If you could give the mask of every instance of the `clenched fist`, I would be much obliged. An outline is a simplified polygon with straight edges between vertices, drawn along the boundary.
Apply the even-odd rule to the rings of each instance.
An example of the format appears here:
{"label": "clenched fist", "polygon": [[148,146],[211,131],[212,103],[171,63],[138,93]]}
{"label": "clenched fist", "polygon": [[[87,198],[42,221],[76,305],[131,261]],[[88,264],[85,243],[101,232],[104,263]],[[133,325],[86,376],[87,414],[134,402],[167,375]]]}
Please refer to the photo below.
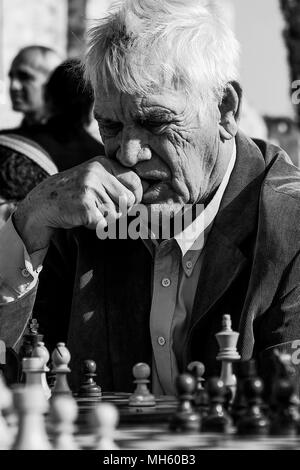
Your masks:
{"label": "clenched fist", "polygon": [[32,191],[27,196],[19,205],[17,210],[14,214],[14,221],[16,228],[24,242],[29,253],[42,249],[48,245],[53,232],[57,228],[71,228],[81,226],[95,229],[98,224],[106,225],[105,216],[109,216],[110,220],[120,218],[119,207],[120,198],[122,202],[122,208],[125,200],[129,211],[134,204],[141,202],[143,191],[142,183],[138,175],[134,172],[125,168],[118,163],[105,157],[99,157],[61,173],[55,175],[45,180]]}

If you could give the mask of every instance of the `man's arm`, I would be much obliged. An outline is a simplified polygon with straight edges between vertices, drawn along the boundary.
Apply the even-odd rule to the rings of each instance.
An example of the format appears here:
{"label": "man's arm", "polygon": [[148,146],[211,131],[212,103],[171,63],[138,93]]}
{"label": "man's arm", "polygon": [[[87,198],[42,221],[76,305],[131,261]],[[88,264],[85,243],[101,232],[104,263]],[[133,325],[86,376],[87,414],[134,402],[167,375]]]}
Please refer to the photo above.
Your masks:
{"label": "man's arm", "polygon": [[15,347],[23,333],[31,313],[34,302],[39,274],[42,268],[43,260],[47,250],[42,250],[29,256],[25,246],[15,229],[12,221],[10,218],[0,231],[0,335],[0,339],[4,341],[8,347]]}
{"label": "man's arm", "polygon": [[48,248],[40,250],[29,255],[25,246],[22,240],[15,229],[12,218],[0,229],[0,305],[16,300],[34,288],[37,283],[40,270],[41,272],[43,261]]}
{"label": "man's arm", "polygon": [[4,341],[7,347],[18,349],[23,334],[31,314],[37,317],[40,324],[40,332],[48,337],[52,348],[53,345],[51,341],[54,335],[56,340],[65,340],[72,297],[73,274],[73,267],[76,257],[72,250],[73,243],[69,241],[69,231],[56,231],[48,250],[42,250],[29,256],[25,246],[14,228],[13,222],[10,220],[0,231],[1,264],[0,269],[2,280],[0,284],[0,339]]}
{"label": "man's arm", "polygon": [[[15,347],[23,333],[27,322],[31,314],[36,296],[38,277],[45,254],[52,238],[57,236],[59,229],[69,229],[82,226],[92,229],[96,228],[98,224],[107,225],[105,214],[109,214],[110,220],[120,218],[119,207],[120,199],[127,202],[127,210],[141,201],[143,192],[141,181],[137,174],[115,162],[104,157],[100,157],[49,178],[33,189],[19,205],[13,216],[13,227],[11,221],[1,230],[0,245],[0,338],[10,346]],[[58,303],[66,294],[59,291],[69,280],[62,274],[62,270],[57,268],[56,252],[51,249],[49,253],[49,267],[41,276],[42,280],[34,312],[44,312],[55,298],[56,303],[52,306],[55,311],[46,315],[52,319],[58,308]]]}

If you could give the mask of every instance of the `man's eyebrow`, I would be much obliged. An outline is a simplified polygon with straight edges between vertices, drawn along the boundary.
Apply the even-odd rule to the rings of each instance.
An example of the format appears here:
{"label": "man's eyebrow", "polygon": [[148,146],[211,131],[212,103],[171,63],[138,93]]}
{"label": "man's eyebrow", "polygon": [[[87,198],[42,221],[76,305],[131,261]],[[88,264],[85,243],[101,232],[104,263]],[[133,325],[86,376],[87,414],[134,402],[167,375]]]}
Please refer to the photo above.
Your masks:
{"label": "man's eyebrow", "polygon": [[166,121],[170,121],[174,118],[174,114],[175,113],[170,110],[165,109],[158,107],[154,107],[150,109],[144,109],[142,113],[137,113],[135,117],[136,120],[145,120],[158,119],[162,119]]}
{"label": "man's eyebrow", "polygon": [[98,122],[107,123],[113,123],[118,122],[112,119],[106,118],[102,116],[96,112],[94,112],[94,116],[95,118]]}

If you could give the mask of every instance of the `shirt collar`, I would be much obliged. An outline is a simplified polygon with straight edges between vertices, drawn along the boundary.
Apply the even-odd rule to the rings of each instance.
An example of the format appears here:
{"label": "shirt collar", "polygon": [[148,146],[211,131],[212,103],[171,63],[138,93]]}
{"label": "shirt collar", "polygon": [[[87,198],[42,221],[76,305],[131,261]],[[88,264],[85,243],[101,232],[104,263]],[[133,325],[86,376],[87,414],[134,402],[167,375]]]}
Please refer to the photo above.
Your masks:
{"label": "shirt collar", "polygon": [[208,229],[212,224],[218,212],[220,205],[222,199],[227,186],[236,161],[236,145],[234,140],[234,145],[232,155],[227,168],[226,172],[220,185],[214,196],[210,202],[190,225],[184,230],[174,237],[178,244],[184,257],[188,251],[196,251],[200,252],[203,248]]}
{"label": "shirt collar", "polygon": [[[185,274],[189,277],[191,276],[197,260],[204,246],[207,237],[218,211],[236,161],[236,145],[234,139],[233,151],[226,172],[220,185],[211,201],[188,227],[174,237],[181,251],[182,257],[182,263]],[[151,253],[159,246],[159,242],[155,238],[150,236],[149,239],[143,239],[143,241]]]}

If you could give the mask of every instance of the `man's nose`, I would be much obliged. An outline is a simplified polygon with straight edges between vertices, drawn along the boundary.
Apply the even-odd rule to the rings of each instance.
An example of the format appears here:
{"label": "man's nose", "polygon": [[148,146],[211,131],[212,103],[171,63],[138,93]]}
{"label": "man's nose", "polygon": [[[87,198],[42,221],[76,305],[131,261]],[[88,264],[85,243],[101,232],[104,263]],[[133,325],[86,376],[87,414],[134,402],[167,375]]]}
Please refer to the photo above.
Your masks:
{"label": "man's nose", "polygon": [[131,167],[135,166],[138,162],[152,159],[151,158],[151,151],[148,145],[148,139],[143,130],[136,129],[132,128],[123,128],[122,135],[122,139],[119,148],[117,152],[117,158],[122,165],[127,167]]}
{"label": "man's nose", "polygon": [[22,88],[22,84],[20,80],[18,78],[14,77],[10,79],[10,89],[13,91],[20,91]]}

